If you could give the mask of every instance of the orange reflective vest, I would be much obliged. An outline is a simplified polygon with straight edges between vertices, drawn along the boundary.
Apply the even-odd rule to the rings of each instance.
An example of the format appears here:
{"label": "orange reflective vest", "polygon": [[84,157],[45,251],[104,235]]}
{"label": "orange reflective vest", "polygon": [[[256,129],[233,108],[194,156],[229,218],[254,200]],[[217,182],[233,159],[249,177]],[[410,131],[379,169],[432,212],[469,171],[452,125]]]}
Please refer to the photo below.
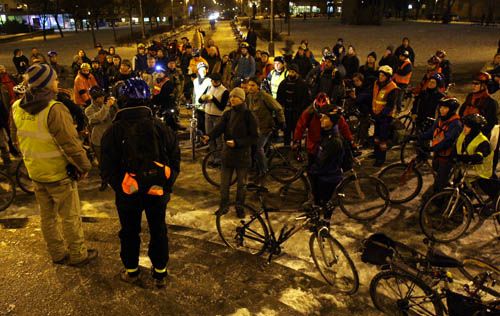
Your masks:
{"label": "orange reflective vest", "polygon": [[153,91],[153,95],[158,95],[160,93],[163,86],[169,79],[168,77],[165,77],[162,81],[158,82],[156,81],[154,84]]}
{"label": "orange reflective vest", "polygon": [[[393,79],[397,84],[409,84],[411,79],[412,73],[412,71],[411,71],[406,75],[404,76],[400,75],[397,73],[394,74]],[[404,69],[409,63],[411,66],[411,61],[407,59],[403,63],[399,68],[399,70],[400,70]]]}
{"label": "orange reflective vest", "polygon": [[[450,123],[456,120],[460,120],[459,114],[455,114],[452,116],[446,121],[439,120],[437,128],[434,129],[433,133],[432,146],[434,147],[445,139],[445,133],[448,131]],[[444,150],[443,150],[438,153],[438,156],[442,157],[446,157],[450,156],[452,151],[452,147],[449,148]]]}
{"label": "orange reflective vest", "polygon": [[373,113],[377,115],[383,110],[387,103],[387,98],[390,93],[391,92],[396,89],[398,89],[397,85],[392,81],[391,81],[386,85],[380,89],[378,83],[374,83],[373,94],[372,109]]}

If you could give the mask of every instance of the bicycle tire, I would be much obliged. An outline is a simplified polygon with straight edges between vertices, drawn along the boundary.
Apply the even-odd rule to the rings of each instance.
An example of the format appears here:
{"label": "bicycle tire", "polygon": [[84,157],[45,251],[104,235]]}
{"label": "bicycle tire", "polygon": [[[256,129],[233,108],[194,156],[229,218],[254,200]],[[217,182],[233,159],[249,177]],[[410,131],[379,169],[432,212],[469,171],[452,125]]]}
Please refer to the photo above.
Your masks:
{"label": "bicycle tire", "polygon": [[[351,295],[357,292],[359,285],[359,277],[358,272],[354,263],[347,251],[338,240],[333,237],[326,229],[324,231],[312,234],[309,241],[309,246],[312,258],[317,269],[328,284],[337,288],[339,292]],[[348,288],[338,288],[340,285],[337,279],[337,274],[343,271],[349,271],[347,277],[340,277],[340,283],[349,283]],[[338,265],[338,259],[342,256],[347,260],[342,261],[341,265]],[[318,254],[315,249],[315,243],[319,246]],[[337,261],[333,267],[331,260]],[[331,251],[331,259],[327,256]],[[330,249],[325,249],[328,245]]]}
{"label": "bicycle tire", "polygon": [[[461,273],[470,281],[473,281],[477,275],[483,272],[488,272],[492,274],[490,276],[493,280],[494,285],[500,283],[500,269],[485,261],[481,259],[475,258],[465,258],[462,262],[462,266],[458,268]],[[491,288],[487,286],[481,285],[480,289],[489,294],[497,298],[500,298],[500,290],[496,290]],[[472,271],[475,269],[479,269],[481,271]]]}
{"label": "bicycle tire", "polygon": [[295,167],[289,166],[274,166],[269,169],[268,173],[271,178],[281,183],[290,183],[295,181],[299,179],[303,174],[303,170],[294,168]]}
{"label": "bicycle tire", "polygon": [[30,178],[23,160],[20,160],[19,164],[17,165],[16,170],[15,176],[16,178],[16,183],[20,186],[21,190],[28,194],[34,194],[34,189],[33,184],[31,178]]}
{"label": "bicycle tire", "polygon": [[[220,161],[218,167],[214,166],[210,166],[210,162],[212,162],[214,156],[217,152],[221,154],[221,150],[215,150],[208,153],[204,158],[202,162],[202,172],[204,177],[207,181],[209,183],[215,187],[220,188],[221,170],[222,165]],[[231,186],[237,182],[237,177],[236,172],[233,172],[233,178],[230,183]]]}
{"label": "bicycle tire", "polygon": [[394,163],[382,169],[378,175],[378,178],[382,180],[386,186],[389,192],[389,202],[396,204],[402,204],[411,201],[421,192],[423,185],[423,181],[421,173],[414,166],[410,168],[408,164],[400,163]]}
{"label": "bicycle tire", "polygon": [[495,206],[495,214],[498,214],[495,216],[498,223],[500,226],[500,194],[499,194],[496,201]]}
{"label": "bicycle tire", "polygon": [[[390,203],[389,200],[389,192],[384,182],[377,178],[372,176],[355,176],[353,175],[342,180],[337,189],[336,194],[338,198],[341,211],[349,217],[359,221],[365,221],[372,220],[382,215],[387,209]],[[365,208],[359,207],[363,203],[368,203]]]}
{"label": "bicycle tire", "polygon": [[223,242],[230,248],[250,253],[254,255],[260,255],[265,252],[269,237],[268,228],[264,221],[257,211],[248,205],[237,205],[245,211],[245,218],[243,219],[238,218],[235,211],[236,203],[233,203],[228,206],[227,212],[221,214],[217,214],[216,219],[216,225],[218,233]]}
{"label": "bicycle tire", "polygon": [[348,123],[352,134],[357,140],[359,137],[358,133],[359,135],[360,120],[358,115],[352,113],[347,115],[346,120]]}
{"label": "bicycle tire", "polygon": [[195,161],[196,145],[196,129],[192,128],[191,130],[190,137],[191,147],[191,151],[192,161]]}
{"label": "bicycle tire", "polygon": [[[461,193],[459,193],[457,202],[450,199],[455,195],[455,189],[444,189],[444,190],[433,195],[424,203],[419,212],[419,223],[423,233],[430,239],[439,243],[446,243],[454,241],[462,237],[466,232],[472,220],[473,207],[469,199]],[[447,209],[451,202],[454,203],[459,207],[455,207],[453,218],[451,220],[456,223],[462,222],[458,230],[449,237],[440,236],[435,234],[433,231],[448,229],[448,227],[442,227],[446,224],[452,224],[450,220],[442,216],[443,212],[440,207],[444,206]],[[436,229],[432,229],[431,221],[435,223]]]}
{"label": "bicycle tire", "polygon": [[[389,270],[380,272],[374,276],[370,283],[370,297],[375,307],[386,315],[433,315],[442,316],[445,310],[438,294],[423,281],[415,276],[404,273]],[[390,291],[383,291],[383,285],[382,281],[394,279],[397,290],[393,289]],[[411,301],[412,294],[417,287],[421,290],[415,295],[414,300],[422,296],[422,303],[418,302],[412,306]],[[392,293],[402,297],[394,300],[387,298],[388,304],[383,303],[384,297]],[[403,281],[410,282],[410,286],[406,285],[407,290],[404,294],[400,285]],[[425,303],[430,310],[423,314],[421,310],[427,310],[422,307]]]}
{"label": "bicycle tire", "polygon": [[1,212],[8,208],[12,203],[15,198],[16,194],[16,185],[13,179],[6,173],[2,171],[0,171],[0,212]]}
{"label": "bicycle tire", "polygon": [[411,160],[417,157],[417,151],[416,146],[417,148],[417,143],[414,141],[406,141],[401,144],[400,153],[400,159],[401,163],[406,163],[406,164],[410,163]]}

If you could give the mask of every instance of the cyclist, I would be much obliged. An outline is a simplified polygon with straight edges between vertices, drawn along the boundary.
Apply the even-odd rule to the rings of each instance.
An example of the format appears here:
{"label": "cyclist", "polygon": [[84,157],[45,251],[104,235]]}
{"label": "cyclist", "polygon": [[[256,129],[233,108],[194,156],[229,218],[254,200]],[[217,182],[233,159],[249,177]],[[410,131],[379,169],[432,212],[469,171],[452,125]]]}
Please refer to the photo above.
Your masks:
{"label": "cyclist", "polygon": [[[342,168],[345,155],[344,142],[339,132],[338,125],[341,115],[337,107],[330,106],[321,108],[319,121],[321,127],[319,145],[315,153],[310,156],[308,175],[311,185],[312,192],[314,199],[316,205],[324,206],[330,200],[335,189],[342,179]],[[331,219],[333,209],[325,208],[324,218],[328,221]]]}
{"label": "cyclist", "polygon": [[[320,113],[324,112],[323,108],[332,108],[329,97],[324,93],[320,93],[313,102],[314,103],[303,111],[296,126],[294,134],[294,142],[292,148],[296,150],[299,148],[304,133],[307,128],[306,146],[308,157],[308,163],[310,164],[314,160],[314,156],[317,152],[321,139],[321,128]],[[337,128],[342,137],[347,141],[350,142],[352,147],[353,138],[349,127],[343,116],[340,116],[337,124]]]}
{"label": "cyclist", "polygon": [[418,131],[422,131],[428,128],[428,126],[425,126],[428,118],[432,118],[436,117],[436,112],[438,108],[439,102],[446,95],[437,88],[442,85],[443,78],[440,74],[436,73],[430,78],[426,88],[415,98],[411,112],[412,118],[415,122]]}
{"label": "cyclist", "polygon": [[489,140],[481,131],[487,123],[486,119],[479,114],[475,113],[461,118],[464,128],[457,141],[454,153],[457,161],[472,165],[471,171],[469,175],[472,181],[476,182],[483,191],[493,198],[498,194],[498,186],[490,185],[495,181],[491,181],[493,174],[493,157],[494,153],[491,149]]}
{"label": "cyclist", "polygon": [[442,190],[447,185],[449,178],[452,166],[451,154],[455,143],[462,130],[462,125],[460,121],[460,118],[456,112],[460,104],[456,98],[442,98],[438,103],[438,109],[439,115],[437,120],[432,127],[420,136],[420,142],[433,139],[430,150],[434,153],[432,165],[436,175],[435,181],[433,187],[433,192],[436,193]]}

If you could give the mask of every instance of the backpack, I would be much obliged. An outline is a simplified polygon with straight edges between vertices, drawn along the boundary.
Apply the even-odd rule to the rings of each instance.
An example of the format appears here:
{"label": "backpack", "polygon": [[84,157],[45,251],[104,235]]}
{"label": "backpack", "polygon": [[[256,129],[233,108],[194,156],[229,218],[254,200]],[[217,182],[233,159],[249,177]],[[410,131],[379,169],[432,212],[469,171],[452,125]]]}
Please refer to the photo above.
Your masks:
{"label": "backpack", "polygon": [[124,193],[129,195],[137,193],[152,195],[163,195],[163,188],[166,187],[171,172],[168,166],[167,155],[163,152],[165,147],[160,132],[156,126],[154,120],[150,119],[149,121],[120,122],[123,128],[122,153],[122,163],[126,171],[122,184],[122,189]]}

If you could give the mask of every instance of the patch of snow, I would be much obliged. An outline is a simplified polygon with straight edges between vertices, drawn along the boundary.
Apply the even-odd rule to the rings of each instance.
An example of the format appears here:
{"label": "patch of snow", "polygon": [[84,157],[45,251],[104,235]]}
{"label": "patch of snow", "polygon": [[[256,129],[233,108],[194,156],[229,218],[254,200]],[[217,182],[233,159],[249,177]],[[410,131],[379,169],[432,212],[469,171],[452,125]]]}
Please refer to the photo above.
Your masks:
{"label": "patch of snow", "polygon": [[308,315],[312,314],[321,308],[322,304],[316,299],[314,294],[308,291],[304,291],[300,289],[289,288],[282,292],[279,301],[286,305],[303,314]]}

